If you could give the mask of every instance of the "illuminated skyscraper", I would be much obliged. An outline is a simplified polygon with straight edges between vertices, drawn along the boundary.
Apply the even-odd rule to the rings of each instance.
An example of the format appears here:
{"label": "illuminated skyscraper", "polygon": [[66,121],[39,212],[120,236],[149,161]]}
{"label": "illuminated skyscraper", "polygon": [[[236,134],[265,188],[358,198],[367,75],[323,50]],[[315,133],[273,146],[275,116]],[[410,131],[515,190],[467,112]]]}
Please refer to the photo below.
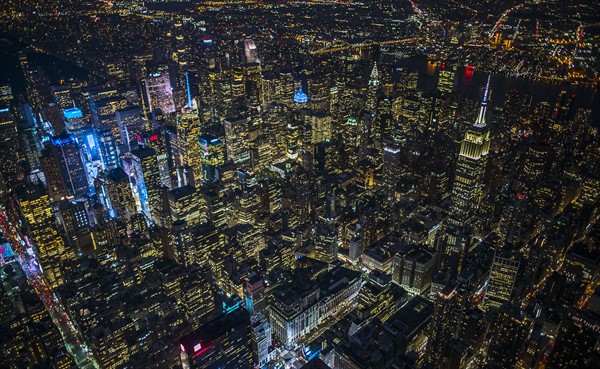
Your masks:
{"label": "illuminated skyscraper", "polygon": [[161,190],[160,176],[158,166],[158,162],[155,150],[145,147],[141,147],[122,157],[123,169],[134,182],[141,211],[148,219],[157,219],[161,206],[160,196]]}
{"label": "illuminated skyscraper", "polygon": [[310,130],[311,137],[310,144],[314,145],[324,141],[330,141],[332,136],[332,115],[324,111],[320,112],[314,113],[310,112],[304,116],[304,123],[310,126],[311,132]]}
{"label": "illuminated skyscraper", "polygon": [[438,83],[438,90],[443,94],[447,94],[453,92],[455,76],[456,72],[454,68],[449,67],[444,63],[442,63],[442,67],[439,72]]}
{"label": "illuminated skyscraper", "polygon": [[16,164],[19,157],[19,147],[17,127],[17,120],[8,107],[0,106],[0,169],[5,175],[9,174],[11,175],[16,173],[17,168]]}
{"label": "illuminated skyscraper", "polygon": [[300,105],[308,102],[308,98],[307,94],[302,91],[302,88],[299,88],[297,92],[294,94],[293,99],[294,102]]}
{"label": "illuminated skyscraper", "polygon": [[55,287],[60,285],[64,282],[61,267],[61,259],[66,258],[65,247],[63,241],[57,231],[57,225],[52,212],[49,196],[41,186],[29,185],[20,189],[19,194],[21,208],[26,219],[35,245],[46,276],[51,286]]}
{"label": "illuminated skyscraper", "polygon": [[387,188],[392,192],[393,194],[396,188],[396,185],[399,179],[403,169],[402,164],[402,157],[403,157],[401,148],[397,146],[392,144],[384,145],[383,156],[383,169],[386,174],[383,178],[382,181]]}
{"label": "illuminated skyscraper", "polygon": [[169,74],[166,70],[159,70],[149,74],[145,77],[144,81],[146,97],[149,111],[151,112],[157,109],[161,110],[163,114],[170,114],[175,112],[175,106]]}
{"label": "illuminated skyscraper", "polygon": [[380,84],[380,80],[378,68],[376,63],[375,63],[371,72],[368,85],[367,95],[366,110],[371,113],[375,114],[377,111],[377,96]]}
{"label": "illuminated skyscraper", "polygon": [[181,141],[183,152],[183,165],[189,167],[193,173],[194,181],[198,183],[202,180],[202,163],[199,138],[201,134],[201,128],[196,101],[191,98],[188,91],[188,103],[182,110],[178,118],[177,133],[178,137]]}
{"label": "illuminated skyscraper", "polygon": [[448,363],[449,355],[447,355],[448,345],[455,336],[456,338],[457,328],[460,324],[462,312],[458,292],[458,286],[454,285],[450,285],[438,292],[434,302],[434,313],[431,325],[431,331],[427,343],[428,347],[426,360],[430,363],[432,368],[448,368]]}
{"label": "illuminated skyscraper", "polygon": [[255,63],[260,63],[259,57],[258,54],[258,50],[256,46],[254,41],[250,39],[248,39],[243,42],[244,48],[244,63],[248,64]]}
{"label": "illuminated skyscraper", "polygon": [[206,182],[217,182],[220,178],[220,174],[218,168],[225,163],[225,149],[223,143],[218,138],[208,135],[203,135],[199,137],[201,157],[202,171],[202,179]]}
{"label": "illuminated skyscraper", "polygon": [[454,183],[451,196],[452,200],[450,223],[456,225],[463,225],[471,223],[476,211],[483,196],[483,185],[482,180],[486,169],[488,153],[490,146],[490,132],[486,122],[486,114],[489,90],[489,77],[483,99],[476,122],[468,129],[462,142],[458,159]]}
{"label": "illuminated skyscraper", "polygon": [[171,217],[173,224],[178,221],[185,221],[189,227],[193,227],[203,222],[204,209],[203,202],[200,195],[196,189],[189,185],[179,187],[168,191],[168,199]]}
{"label": "illuminated skyscraper", "polygon": [[232,161],[237,164],[248,162],[250,160],[249,139],[249,131],[251,122],[249,117],[240,117],[232,119],[227,119],[224,121],[225,139],[227,158],[228,161]]}
{"label": "illuminated skyscraper", "polygon": [[106,184],[106,193],[109,203],[109,207],[112,217],[119,218],[125,220],[137,213],[135,204],[135,200],[132,193],[129,178],[122,168],[115,168],[110,171],[107,177]]}
{"label": "illuminated skyscraper", "polygon": [[492,264],[488,286],[488,290],[485,297],[484,304],[487,308],[497,308],[506,302],[510,301],[515,281],[518,274],[520,263],[519,261],[511,258],[506,258],[499,255],[495,255]]}
{"label": "illuminated skyscraper", "polygon": [[46,153],[43,159],[43,166],[47,182],[49,194],[51,201],[56,201],[67,198],[78,197],[85,197],[89,192],[89,185],[85,166],[80,148],[74,135],[63,134],[59,136],[53,137],[46,147]]}
{"label": "illuminated skyscraper", "polygon": [[117,167],[119,162],[119,154],[115,138],[110,130],[106,130],[104,131],[98,131],[96,134],[97,139],[100,153],[100,157],[105,169],[108,170]]}
{"label": "illuminated skyscraper", "polygon": [[77,138],[78,142],[82,142],[82,138],[84,129],[88,126],[85,121],[81,109],[75,107],[71,107],[63,110],[63,114],[65,119],[65,127],[68,133],[73,134]]}

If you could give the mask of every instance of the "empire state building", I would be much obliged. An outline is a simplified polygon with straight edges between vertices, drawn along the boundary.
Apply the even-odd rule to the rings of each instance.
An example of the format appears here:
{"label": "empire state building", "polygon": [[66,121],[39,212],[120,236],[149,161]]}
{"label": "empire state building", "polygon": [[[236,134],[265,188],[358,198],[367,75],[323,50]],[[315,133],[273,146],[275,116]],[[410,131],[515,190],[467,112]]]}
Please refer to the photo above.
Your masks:
{"label": "empire state building", "polygon": [[454,183],[451,196],[452,202],[449,221],[456,225],[470,225],[477,209],[483,196],[483,185],[482,180],[486,169],[488,154],[490,146],[490,132],[486,122],[486,111],[488,102],[490,78],[488,77],[484,95],[476,121],[467,131],[461,145],[456,170]]}

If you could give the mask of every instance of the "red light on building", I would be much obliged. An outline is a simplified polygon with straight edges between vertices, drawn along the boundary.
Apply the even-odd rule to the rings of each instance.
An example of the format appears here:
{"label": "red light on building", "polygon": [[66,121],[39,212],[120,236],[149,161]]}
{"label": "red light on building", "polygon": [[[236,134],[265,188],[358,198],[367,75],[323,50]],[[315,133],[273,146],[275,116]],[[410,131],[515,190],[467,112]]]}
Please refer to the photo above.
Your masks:
{"label": "red light on building", "polygon": [[471,65],[467,65],[465,71],[465,72],[467,79],[469,79],[473,76],[474,72],[474,67]]}
{"label": "red light on building", "polygon": [[154,134],[150,136],[149,139],[150,142],[154,142],[158,140],[158,134]]}
{"label": "red light on building", "polygon": [[137,138],[138,142],[142,142],[142,139],[140,135],[137,135]]}
{"label": "red light on building", "polygon": [[[194,356],[196,357],[201,355],[209,349],[213,347],[215,345],[213,344],[212,344],[203,348],[202,349],[201,344],[198,344],[194,346]],[[197,351],[196,349],[199,345],[200,347]]]}
{"label": "red light on building", "polygon": [[522,199],[521,200],[526,198],[526,195],[521,193],[519,193],[516,195],[518,199]]}

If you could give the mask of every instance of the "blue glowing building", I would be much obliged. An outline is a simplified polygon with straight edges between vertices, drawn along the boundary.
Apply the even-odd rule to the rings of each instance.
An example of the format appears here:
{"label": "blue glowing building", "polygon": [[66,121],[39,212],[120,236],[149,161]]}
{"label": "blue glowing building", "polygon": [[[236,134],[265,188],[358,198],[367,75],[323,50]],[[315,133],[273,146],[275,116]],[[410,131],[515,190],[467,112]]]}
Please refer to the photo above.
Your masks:
{"label": "blue glowing building", "polygon": [[63,112],[65,119],[72,119],[81,118],[83,115],[81,109],[74,107],[72,108],[64,109]]}
{"label": "blue glowing building", "polygon": [[81,138],[80,135],[81,132],[86,126],[84,121],[82,111],[78,108],[73,108],[63,109],[63,114],[65,121],[65,126],[69,134],[73,134],[79,139]]}
{"label": "blue glowing building", "polygon": [[119,166],[119,154],[116,141],[111,131],[109,130],[105,130],[103,131],[98,131],[96,134],[96,139],[97,139],[100,158],[106,170],[115,168]]}
{"label": "blue glowing building", "polygon": [[299,88],[299,89],[295,94],[293,99],[295,103],[302,104],[306,103],[308,102],[308,98],[307,94],[302,91],[302,88]]}
{"label": "blue glowing building", "polygon": [[203,180],[206,182],[215,182],[219,180],[220,176],[218,168],[224,164],[225,160],[225,149],[222,141],[215,137],[208,135],[203,135],[199,137],[201,155],[202,173]]}
{"label": "blue glowing building", "polygon": [[139,210],[149,219],[156,219],[159,210],[161,189],[160,178],[156,153],[154,149],[146,147],[141,147],[136,150],[129,152],[122,156],[122,167],[123,169],[135,186],[134,197],[138,197]]}

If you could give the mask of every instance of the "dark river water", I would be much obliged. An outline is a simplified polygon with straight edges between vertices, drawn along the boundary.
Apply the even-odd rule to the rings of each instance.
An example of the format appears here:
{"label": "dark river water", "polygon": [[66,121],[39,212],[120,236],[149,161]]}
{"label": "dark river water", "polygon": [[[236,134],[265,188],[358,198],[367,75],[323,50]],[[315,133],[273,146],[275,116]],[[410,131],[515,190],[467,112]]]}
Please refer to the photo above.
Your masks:
{"label": "dark river water", "polygon": [[[600,97],[596,89],[579,85],[548,83],[547,82],[525,77],[510,76],[501,74],[492,74],[491,80],[492,98],[497,106],[504,103],[507,92],[515,88],[532,95],[535,103],[542,101],[554,102],[562,90],[566,90],[568,94],[576,94],[574,104],[576,108],[592,108],[592,122],[594,126],[600,126]],[[428,62],[425,57],[416,56],[396,61],[396,65],[420,72],[419,83],[419,88],[425,91],[432,91],[437,85],[439,66]],[[474,99],[480,99],[482,90],[489,74],[475,70],[469,73],[463,68],[459,68],[456,73],[455,86],[457,92]]]}

